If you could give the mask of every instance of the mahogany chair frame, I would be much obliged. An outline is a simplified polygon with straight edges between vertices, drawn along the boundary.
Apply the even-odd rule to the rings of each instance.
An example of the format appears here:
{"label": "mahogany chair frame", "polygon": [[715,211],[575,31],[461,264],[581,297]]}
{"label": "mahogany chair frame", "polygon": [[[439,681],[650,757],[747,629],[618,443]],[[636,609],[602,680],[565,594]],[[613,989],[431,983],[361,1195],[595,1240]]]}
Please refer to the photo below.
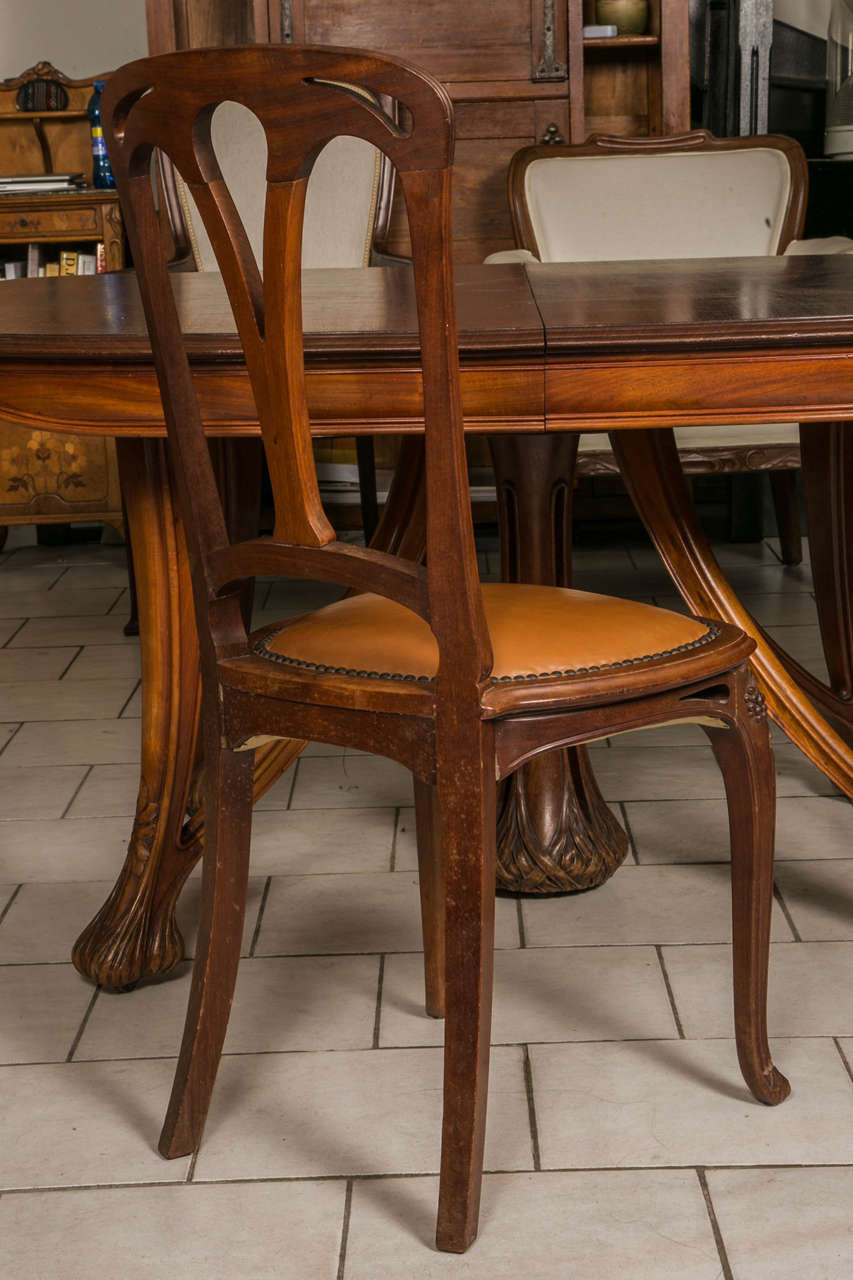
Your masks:
{"label": "mahogany chair frame", "polygon": [[[508,194],[512,223],[517,245],[541,256],[525,193],[525,179],[528,168],[536,160],[610,155],[637,156],[731,152],[766,147],[784,155],[790,171],[790,188],[776,252],[782,255],[793,241],[802,236],[808,196],[808,170],[804,152],[796,140],[780,135],[718,138],[704,129],[668,137],[629,137],[595,133],[582,144],[553,144],[525,147],[514,154],[508,172]],[[723,446],[680,440],[679,453],[685,474],[730,474],[768,471],[784,562],[792,566],[802,561],[802,537],[795,473],[801,466],[800,448],[795,442],[733,443]],[[618,476],[621,471],[611,451],[582,451],[576,458],[576,472],[579,477]]]}
{"label": "mahogany chair frame", "polygon": [[[724,775],[731,818],[736,1030],[739,1059],[747,1084],[759,1100],[775,1105],[789,1090],[770,1060],[765,1018],[772,885],[774,775],[763,701],[751,682],[746,661],[754,644],[741,631],[648,609],[668,625],[689,626],[703,637],[664,652],[575,669],[494,677],[492,645],[477,568],[463,438],[450,229],[450,169],[453,151],[453,112],[446,91],[433,78],[384,56],[348,49],[255,46],[174,53],[133,63],[114,73],[103,98],[105,135],[124,208],[163,398],[171,461],[189,553],[200,644],[207,828],[200,933],[184,1037],[160,1149],[169,1158],[189,1153],[201,1140],[236,980],[248,870],[254,747],[277,737],[307,738],[377,751],[405,764],[415,775],[428,1012],[446,1019],[443,1129],[437,1236],[439,1249],[463,1252],[476,1236],[483,1152],[490,1035],[495,873],[496,781],[542,751],[648,725],[689,718],[705,725]],[[322,145],[339,133],[355,134],[381,147],[395,167],[409,216],[421,343],[426,453],[426,565],[337,541],[321,507],[314,470],[304,384],[300,284],[300,234],[307,176]],[[242,341],[262,432],[276,504],[274,535],[231,544],[197,404],[149,178],[154,147],[166,152],[191,190],[213,243]],[[246,635],[244,584],[258,573],[327,580],[357,592],[362,606],[388,598],[428,623],[438,654],[435,678],[389,678],[385,673],[272,662],[259,655],[258,638]],[[222,100],[238,101],[254,111],[266,130],[269,149],[263,275],[255,263],[209,141],[212,113]],[[405,106],[410,128],[348,89],[352,84]],[[499,592],[531,592],[541,588],[505,586]]]}

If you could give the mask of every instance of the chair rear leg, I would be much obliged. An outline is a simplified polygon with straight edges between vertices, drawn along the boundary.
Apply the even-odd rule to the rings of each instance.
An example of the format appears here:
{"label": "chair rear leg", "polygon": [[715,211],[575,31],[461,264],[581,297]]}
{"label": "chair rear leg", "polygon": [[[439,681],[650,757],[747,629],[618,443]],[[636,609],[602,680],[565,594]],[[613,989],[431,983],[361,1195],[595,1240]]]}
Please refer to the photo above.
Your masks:
{"label": "chair rear leg", "polygon": [[773,1064],[768,1043],[766,1013],[771,918],[773,897],[773,870],[775,819],[775,768],[766,720],[765,700],[752,683],[746,667],[732,678],[732,698],[737,710],[737,724],[729,730],[705,728],[723,776],[728,804],[731,844],[734,1002],[735,1028],[738,1057],[745,1082],[757,1099],[771,1106],[782,1102],[790,1092],[789,1083]]}
{"label": "chair rear leg", "polygon": [[440,1250],[462,1253],[477,1236],[485,1130],[491,1022],[495,904],[496,792],[492,729],[478,726],[454,762],[438,780],[444,857],[446,928],[446,979],[444,1109],[441,1167],[436,1242]]}
{"label": "chair rear leg", "polygon": [[159,1144],[161,1155],[170,1158],[186,1155],[197,1149],[202,1134],[225,1037],[238,968],[246,903],[251,822],[254,751],[233,752],[220,746],[215,733],[207,733],[205,746],[205,806],[206,828],[199,935],[184,1033],[170,1101]]}
{"label": "chair rear leg", "polygon": [[425,973],[425,1008],[430,1017],[443,1018],[445,1011],[445,950],[444,881],[441,820],[436,787],[415,778],[414,783],[416,825]]}

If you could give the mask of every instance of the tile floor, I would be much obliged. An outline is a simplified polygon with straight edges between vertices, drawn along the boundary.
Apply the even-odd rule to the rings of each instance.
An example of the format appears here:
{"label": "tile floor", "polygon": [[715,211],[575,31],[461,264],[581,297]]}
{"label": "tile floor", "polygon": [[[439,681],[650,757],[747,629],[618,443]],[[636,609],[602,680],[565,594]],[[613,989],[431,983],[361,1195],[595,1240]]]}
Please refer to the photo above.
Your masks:
{"label": "tile floor", "polygon": [[[438,1154],[442,1027],[423,1016],[411,782],[404,769],[383,760],[317,746],[258,805],[245,957],[215,1099],[200,1156],[166,1164],[155,1149],[182,1024],[189,972],[121,996],[94,992],[68,963],[72,941],[103,899],[122,857],[134,804],[139,729],[138,650],[121,632],[128,606],[122,551],[98,546],[36,547],[21,533],[0,558],[0,1267],[7,1280],[86,1280],[105,1269],[128,1280],[193,1274],[211,1280],[422,1280],[455,1276],[483,1280],[713,1280],[847,1280],[853,1273],[853,815],[847,801],[777,734],[779,777],[778,867],[770,1016],[776,1059],[794,1083],[789,1103],[773,1111],[751,1102],[738,1075],[729,996],[727,834],[719,778],[700,731],[681,726],[595,746],[598,781],[632,838],[628,863],[603,889],[570,899],[499,902],[494,1048],[481,1239],[463,1259],[432,1249]],[[720,548],[720,558],[756,613],[807,662],[820,663],[808,567],[784,569],[770,544]],[[648,547],[579,552],[577,584],[675,604],[668,581]],[[179,911],[191,954],[199,885],[192,879]],[[262,617],[290,599],[280,585],[265,584],[258,599]]]}

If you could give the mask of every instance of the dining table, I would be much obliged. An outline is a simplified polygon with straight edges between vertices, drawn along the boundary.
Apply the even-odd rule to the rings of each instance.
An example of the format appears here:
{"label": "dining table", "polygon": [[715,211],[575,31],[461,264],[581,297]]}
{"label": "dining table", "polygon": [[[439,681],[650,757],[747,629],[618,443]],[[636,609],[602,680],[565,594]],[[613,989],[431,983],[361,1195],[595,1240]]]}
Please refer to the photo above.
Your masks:
{"label": "dining table", "polygon": [[[461,265],[455,275],[465,432],[488,437],[495,463],[504,571],[515,580],[570,584],[570,519],[577,432],[607,432],[633,502],[685,604],[698,615],[734,622],[755,637],[754,673],[771,718],[844,793],[853,798],[853,624],[850,581],[853,566],[853,256],[804,256],[608,263]],[[203,842],[198,740],[199,662],[187,552],[173,497],[157,379],[135,276],[130,272],[89,277],[9,281],[0,290],[0,418],[32,429],[115,436],[137,587],[142,661],[142,743],[138,803],[127,855],[110,896],[75,944],[73,959],[79,971],[102,986],[122,990],[173,969],[184,953],[173,910]],[[823,684],[791,658],[753,619],[721,572],[699,523],[674,442],[673,427],[799,421],[814,585],[830,683]],[[423,403],[414,294],[408,268],[307,270],[302,276],[306,380],[312,431],[319,437],[394,434],[404,445],[375,544],[416,559],[421,553]],[[499,830],[499,885],[519,892],[562,892],[603,882],[625,856],[626,838],[598,791],[588,755],[576,748],[531,761],[505,785]],[[176,273],[172,278],[199,403],[217,466],[232,537],[255,534],[258,448],[237,443],[259,435],[245,363],[221,279],[214,273]],[[261,796],[306,744],[282,739],[256,751],[255,794]]]}

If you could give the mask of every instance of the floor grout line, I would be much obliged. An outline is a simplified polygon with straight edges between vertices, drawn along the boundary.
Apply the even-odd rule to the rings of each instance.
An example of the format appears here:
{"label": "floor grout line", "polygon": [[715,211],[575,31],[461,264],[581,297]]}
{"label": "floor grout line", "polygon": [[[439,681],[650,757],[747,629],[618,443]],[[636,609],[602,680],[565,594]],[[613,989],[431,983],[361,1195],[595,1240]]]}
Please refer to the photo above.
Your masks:
{"label": "floor grout line", "polygon": [[95,767],[94,765],[90,765],[85,768],[83,776],[71,796],[61,815],[59,820],[65,819],[86,782],[91,775]]}
{"label": "floor grout line", "polygon": [[385,960],[384,952],[379,958],[377,985],[377,990],[372,1038],[372,1048],[376,1049],[380,1048],[380,1038],[382,1003],[384,978]]}
{"label": "floor grout line", "polygon": [[686,1038],[680,1016],[677,1007],[671,983],[664,959],[662,945],[659,944],[654,947],[659,963],[661,972],[666,989],[671,1009],[678,1034],[679,1039],[685,1040]]}
{"label": "floor grout line", "polygon": [[394,811],[394,820],[389,865],[388,871],[392,872],[396,872],[397,852],[397,842],[401,817],[401,807],[397,806]]}
{"label": "floor grout line", "polygon": [[719,1257],[722,1270],[722,1280],[735,1280],[730,1266],[723,1238],[707,1181],[705,1168],[697,1167],[696,1172],[702,1192]]}
{"label": "floor grout line", "polygon": [[795,942],[802,943],[803,939],[794,921],[783,895],[781,888],[774,881],[773,890],[773,896],[779,907],[792,933]]}
{"label": "floor grout line", "polygon": [[248,958],[255,958],[255,950],[259,937],[272,881],[273,876],[267,876],[263,891],[248,953]]}
{"label": "floor grout line", "polygon": [[634,865],[640,865],[636,843],[624,801],[616,802],[622,818],[623,826],[628,839],[629,850],[632,856]]}
{"label": "floor grout line", "polygon": [[24,886],[24,881],[16,885],[11,895],[5,905],[0,912],[0,925],[2,923],[19,894]]}
{"label": "floor grout line", "polygon": [[524,1080],[527,1105],[533,1167],[535,1172],[541,1172],[541,1156],[538,1125],[535,1106],[532,1064],[529,1049],[529,1044],[525,1043],[522,1047]]}
{"label": "floor grout line", "polygon": [[75,1053],[79,1045],[97,1001],[100,994],[100,987],[96,987],[87,1006],[76,1034],[64,1062],[69,1063],[73,1061]]}
{"label": "floor grout line", "polygon": [[351,1215],[351,1210],[353,1187],[353,1179],[348,1177],[346,1187],[338,1264],[336,1276],[338,1280],[344,1280],[347,1248]]}

